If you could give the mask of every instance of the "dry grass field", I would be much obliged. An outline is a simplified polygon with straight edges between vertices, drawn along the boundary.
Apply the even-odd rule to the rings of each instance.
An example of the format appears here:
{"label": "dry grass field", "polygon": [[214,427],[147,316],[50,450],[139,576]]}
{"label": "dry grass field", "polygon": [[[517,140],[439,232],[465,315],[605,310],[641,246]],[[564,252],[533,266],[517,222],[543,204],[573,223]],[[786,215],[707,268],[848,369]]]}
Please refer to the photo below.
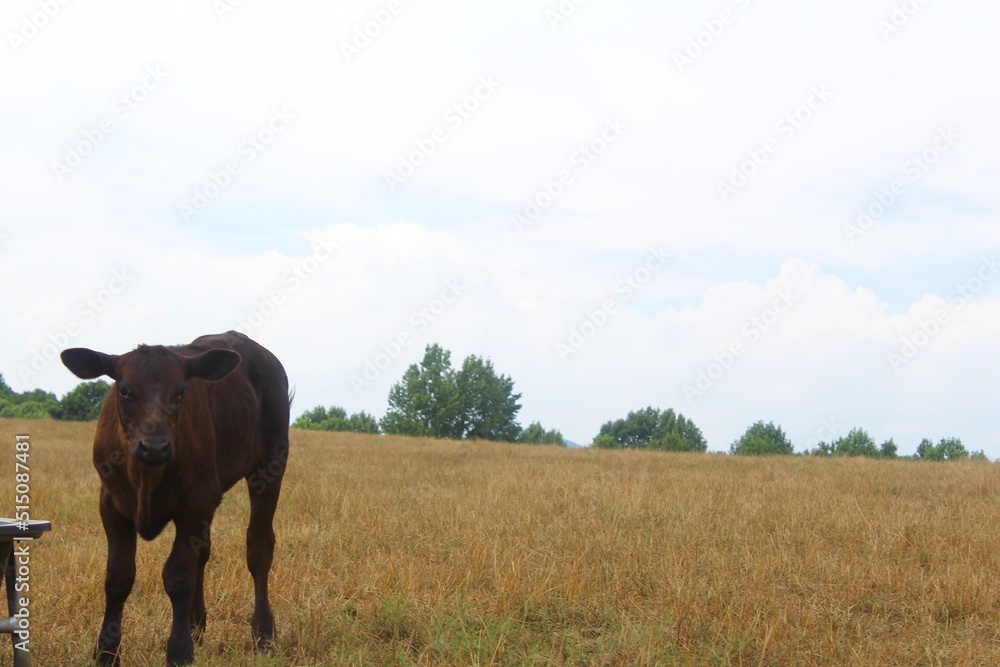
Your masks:
{"label": "dry grass field", "polygon": [[[271,593],[280,637],[274,656],[254,656],[248,651],[252,588],[243,557],[248,494],[242,485],[229,492],[216,517],[206,583],[208,630],[195,655],[202,665],[1000,665],[1000,466],[973,462],[942,464],[811,458],[737,459],[727,456],[597,451],[293,431],[291,456],[276,523],[278,546]],[[88,665],[103,606],[104,538],[97,512],[98,478],[89,461],[93,424],[0,421],[0,515],[13,513],[15,433],[30,433],[33,517],[51,519],[55,530],[32,547],[32,646],[36,666]],[[124,665],[162,665],[171,611],[159,575],[173,535],[169,527],[157,541],[140,544],[137,583],[125,611]],[[13,664],[5,648],[0,665]]]}

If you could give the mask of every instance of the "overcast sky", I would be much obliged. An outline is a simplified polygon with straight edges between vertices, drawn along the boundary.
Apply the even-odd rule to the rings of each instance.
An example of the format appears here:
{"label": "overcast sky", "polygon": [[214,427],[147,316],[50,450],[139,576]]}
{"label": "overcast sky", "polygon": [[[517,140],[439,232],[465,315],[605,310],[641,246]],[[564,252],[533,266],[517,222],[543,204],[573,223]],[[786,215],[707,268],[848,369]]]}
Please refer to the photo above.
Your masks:
{"label": "overcast sky", "polygon": [[175,344],[238,326],[279,355],[297,392],[294,415],[321,403],[383,415],[389,388],[433,341],[450,350],[456,367],[467,354],[489,357],[522,395],[521,424],[537,420],[581,444],[590,443],[602,423],[648,405],[679,410],[700,425],[712,450],[724,450],[756,419],[781,424],[800,450],[860,427],[912,454],[921,438],[961,437],[966,446],[1000,458],[1000,267],[998,253],[1000,6],[983,1],[847,0],[835,3],[743,0],[712,2],[511,1],[484,5],[445,0],[345,3],[188,0],[168,3],[5,1],[0,9],[0,257],[5,277],[0,373],[18,391],[39,387],[62,394],[78,382],[57,360],[58,349],[81,345],[119,354],[141,343]]}

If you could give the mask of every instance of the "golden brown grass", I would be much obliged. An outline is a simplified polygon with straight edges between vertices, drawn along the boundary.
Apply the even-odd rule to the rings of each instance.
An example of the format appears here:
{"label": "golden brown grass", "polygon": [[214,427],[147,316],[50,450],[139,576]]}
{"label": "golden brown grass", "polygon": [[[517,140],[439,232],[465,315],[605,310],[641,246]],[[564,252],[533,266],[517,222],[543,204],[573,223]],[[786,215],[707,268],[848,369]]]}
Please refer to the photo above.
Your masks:
{"label": "golden brown grass", "polygon": [[[248,508],[245,487],[230,490],[217,515],[206,587],[210,624],[196,656],[200,665],[500,665],[1000,665],[1000,466],[972,462],[944,464],[803,458],[739,459],[726,456],[572,450],[484,443],[459,443],[293,431],[291,458],[276,522],[279,544],[272,580],[272,599],[281,638],[275,656],[253,656],[248,650],[252,587],[244,562],[244,533]],[[104,538],[97,512],[98,477],[89,463],[93,425],[0,420],[0,515],[13,512],[14,434],[30,433],[33,516],[53,520],[54,531],[32,547],[33,648],[37,665],[87,665],[103,607]],[[162,664],[170,615],[159,574],[172,537],[170,528],[157,541],[140,544],[137,582],[127,607],[123,656],[126,665]]]}

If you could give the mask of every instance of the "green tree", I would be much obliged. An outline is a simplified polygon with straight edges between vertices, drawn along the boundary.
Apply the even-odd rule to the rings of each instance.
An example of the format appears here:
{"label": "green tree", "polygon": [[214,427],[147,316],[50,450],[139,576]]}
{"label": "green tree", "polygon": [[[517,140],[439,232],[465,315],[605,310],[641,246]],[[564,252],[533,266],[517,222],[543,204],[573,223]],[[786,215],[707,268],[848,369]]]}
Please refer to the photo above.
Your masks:
{"label": "green tree", "polygon": [[0,417],[7,418],[34,419],[41,419],[57,415],[59,408],[59,402],[54,394],[38,389],[18,394],[14,392],[4,383],[0,391]]}
{"label": "green tree", "polygon": [[897,453],[898,449],[892,438],[882,443],[879,450],[879,457],[885,459],[895,459],[898,455]]}
{"label": "green tree", "polygon": [[730,450],[733,455],[789,455],[794,454],[794,447],[782,429],[771,422],[765,423],[761,420],[749,427],[741,437],[732,443]]}
{"label": "green tree", "polygon": [[461,402],[459,437],[514,442],[522,431],[515,417],[522,406],[518,402],[522,395],[513,393],[513,381],[509,376],[497,375],[490,360],[473,355],[466,358],[460,371],[456,374],[455,383]]}
{"label": "green tree", "polygon": [[448,438],[461,438],[461,402],[450,359],[450,352],[435,344],[427,346],[421,363],[410,365],[401,379],[390,390],[388,398],[389,407],[381,422],[382,430],[387,433],[425,437]]}
{"label": "green tree", "polygon": [[295,428],[310,430],[343,430],[340,426],[347,418],[346,411],[342,408],[335,406],[328,409],[323,406],[318,406],[305,412],[294,421],[291,426]]}
{"label": "green tree", "polygon": [[451,365],[450,352],[435,344],[427,345],[422,363],[411,365],[405,372],[402,379],[391,388],[389,394],[389,408],[380,425],[386,433],[451,439],[474,438],[508,441],[514,441],[522,431],[515,417],[521,406],[518,401],[522,395],[513,393],[513,382],[510,377],[497,374],[490,360],[473,355],[465,359],[460,370],[454,371]]}
{"label": "green tree", "polygon": [[682,451],[705,452],[707,448],[707,443],[700,429],[691,420],[669,409],[661,413],[656,434],[650,448],[665,451]]}
{"label": "green tree", "polygon": [[9,399],[15,395],[15,393],[12,388],[11,389],[0,373],[0,401],[3,401]]}
{"label": "green tree", "polygon": [[622,444],[614,437],[610,435],[604,435],[600,434],[595,437],[592,443],[592,447],[606,449],[619,449],[623,448]]}
{"label": "green tree", "polygon": [[944,438],[939,442],[938,447],[942,452],[943,459],[947,461],[954,460],[959,460],[968,458],[969,454],[959,438]]}
{"label": "green tree", "polygon": [[[881,457],[881,451],[876,446],[874,441],[864,429],[856,428],[851,430],[846,437],[841,437],[831,443],[822,442],[818,445],[819,453],[825,455],[854,457],[859,456],[877,458]],[[883,447],[890,447],[893,456],[895,456],[895,444],[890,440],[883,444]]]}
{"label": "green tree", "polygon": [[517,439],[517,442],[529,444],[553,444],[565,446],[565,442],[560,431],[556,430],[545,430],[541,423],[536,421],[523,429]]}
{"label": "green tree", "polygon": [[860,456],[872,458],[884,458],[891,459],[897,457],[897,447],[892,438],[884,442],[878,448],[874,441],[864,429],[856,428],[851,430],[846,437],[841,437],[831,443],[821,442],[813,454],[832,456],[844,456],[853,457]]}
{"label": "green tree", "polygon": [[378,421],[374,416],[363,411],[350,415],[347,421],[347,430],[360,433],[377,434],[382,433]]}
{"label": "green tree", "polygon": [[664,411],[651,407],[647,407],[640,410],[629,412],[625,418],[604,423],[593,443],[594,447],[613,448],[654,449],[665,451],[687,451],[704,452],[707,448],[707,444],[701,431],[694,423],[672,409]]}
{"label": "green tree", "polygon": [[647,448],[657,435],[657,429],[660,419],[660,411],[652,407],[647,407],[640,410],[629,412],[625,419],[619,419],[613,422],[607,422],[601,427],[599,435],[611,435],[625,448]]}
{"label": "green tree", "polygon": [[944,460],[941,453],[931,440],[924,438],[919,444],[916,451],[916,457],[921,460],[936,461]]}
{"label": "green tree", "polygon": [[101,379],[78,384],[76,388],[65,394],[59,403],[59,408],[53,416],[58,419],[66,421],[92,421],[97,419],[111,386],[108,382]]}
{"label": "green tree", "polygon": [[336,406],[326,409],[321,405],[300,415],[291,426],[295,428],[312,430],[343,431],[376,434],[380,432],[378,421],[372,416],[363,411],[353,414],[349,417],[344,409]]}
{"label": "green tree", "polygon": [[942,438],[936,446],[931,440],[924,438],[917,447],[916,458],[929,461],[944,461],[957,460],[968,458],[969,454],[959,438]]}
{"label": "green tree", "polygon": [[847,436],[838,440],[837,450],[836,454],[847,456],[862,456],[876,459],[879,455],[879,451],[874,441],[864,429],[856,428],[851,430]]}

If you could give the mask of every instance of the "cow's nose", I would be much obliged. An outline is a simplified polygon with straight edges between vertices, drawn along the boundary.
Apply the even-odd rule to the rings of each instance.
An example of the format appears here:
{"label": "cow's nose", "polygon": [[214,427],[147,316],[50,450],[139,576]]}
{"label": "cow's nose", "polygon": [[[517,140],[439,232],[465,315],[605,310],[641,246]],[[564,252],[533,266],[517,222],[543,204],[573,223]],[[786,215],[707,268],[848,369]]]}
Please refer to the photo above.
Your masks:
{"label": "cow's nose", "polygon": [[172,456],[172,451],[171,442],[167,440],[154,441],[148,440],[141,440],[136,451],[136,458],[140,461],[152,465],[157,465],[167,462]]}

